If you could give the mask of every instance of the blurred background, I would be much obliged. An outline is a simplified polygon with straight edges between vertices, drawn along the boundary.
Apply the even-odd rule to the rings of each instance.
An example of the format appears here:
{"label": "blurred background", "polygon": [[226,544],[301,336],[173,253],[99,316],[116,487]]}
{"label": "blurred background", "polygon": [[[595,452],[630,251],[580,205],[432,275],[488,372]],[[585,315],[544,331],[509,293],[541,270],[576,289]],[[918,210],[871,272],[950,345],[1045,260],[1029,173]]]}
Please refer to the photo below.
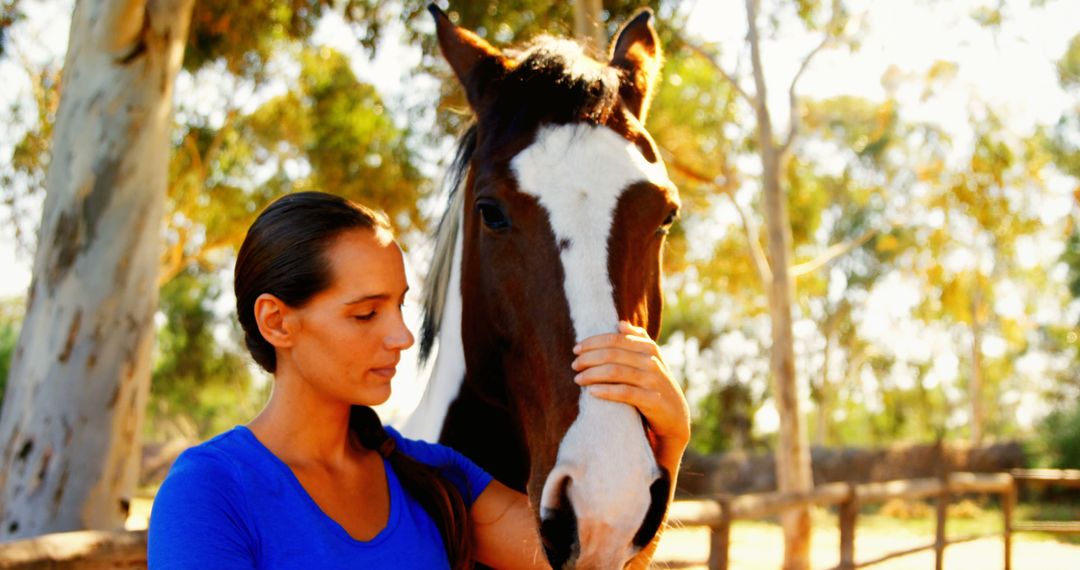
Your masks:
{"label": "blurred background", "polygon": [[[845,480],[855,470],[866,480],[934,475],[942,444],[961,451],[956,469],[994,471],[1016,467],[1080,468],[1080,209],[1080,4],[1073,0],[760,1],[756,59],[743,2],[731,0],[653,0],[667,61],[647,124],[684,199],[682,214],[665,251],[664,355],[683,383],[693,412],[693,439],[682,486],[687,493],[758,492],[776,488],[772,457],[785,417],[793,415],[813,452],[815,481]],[[469,120],[466,104],[434,44],[433,27],[421,1],[222,0],[196,3],[182,71],[177,79],[167,202],[150,400],[143,425],[142,496],[149,498],[179,450],[252,418],[268,397],[268,378],[254,367],[239,341],[230,276],[236,248],[259,209],[284,192],[313,189],[334,192],[386,211],[410,257],[413,291],[420,291],[430,255],[429,235],[444,207],[439,175],[450,160],[454,137]],[[0,0],[0,315],[0,394],[18,338],[33,262],[73,2]],[[766,243],[765,173],[760,135],[762,108],[770,115],[776,145],[788,153],[774,173],[790,216],[795,409],[779,405],[771,366],[770,267],[777,259]],[[609,37],[643,1],[598,1],[600,30],[575,27],[576,2],[478,0],[448,3],[454,20],[500,46],[542,34]],[[387,418],[407,412],[423,390],[415,371],[403,368]],[[1066,496],[1033,503],[1031,514],[1076,519],[1080,509]],[[901,501],[879,516],[927,521],[933,513]],[[970,504],[972,526],[997,524],[984,500]],[[755,71],[769,91],[755,89]]]}

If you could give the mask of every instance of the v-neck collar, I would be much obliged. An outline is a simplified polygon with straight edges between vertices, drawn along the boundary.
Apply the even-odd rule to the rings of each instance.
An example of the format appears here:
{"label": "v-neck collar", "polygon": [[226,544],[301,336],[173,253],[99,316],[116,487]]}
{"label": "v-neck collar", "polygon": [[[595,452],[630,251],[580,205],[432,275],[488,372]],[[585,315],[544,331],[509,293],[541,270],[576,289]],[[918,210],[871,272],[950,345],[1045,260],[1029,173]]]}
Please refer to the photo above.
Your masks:
{"label": "v-neck collar", "polygon": [[263,444],[247,426],[237,425],[234,429],[247,438],[279,468],[303,500],[334,534],[354,545],[367,547],[379,545],[390,537],[397,526],[403,501],[400,483],[388,462],[385,458],[380,458],[382,462],[389,492],[389,515],[386,525],[373,537],[369,540],[360,540],[353,537],[341,524],[325,513],[303,486],[290,467]]}

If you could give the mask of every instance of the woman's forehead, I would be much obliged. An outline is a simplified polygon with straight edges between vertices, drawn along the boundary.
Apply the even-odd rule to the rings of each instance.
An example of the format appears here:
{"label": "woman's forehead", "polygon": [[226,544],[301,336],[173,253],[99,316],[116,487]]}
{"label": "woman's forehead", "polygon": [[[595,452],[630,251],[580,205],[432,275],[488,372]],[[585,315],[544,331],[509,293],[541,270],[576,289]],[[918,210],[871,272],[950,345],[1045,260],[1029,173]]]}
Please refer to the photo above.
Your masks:
{"label": "woman's forehead", "polygon": [[384,294],[399,295],[407,286],[402,251],[388,230],[374,231],[372,230],[350,231],[337,238],[327,252],[333,278],[332,288],[339,293],[361,295]]}

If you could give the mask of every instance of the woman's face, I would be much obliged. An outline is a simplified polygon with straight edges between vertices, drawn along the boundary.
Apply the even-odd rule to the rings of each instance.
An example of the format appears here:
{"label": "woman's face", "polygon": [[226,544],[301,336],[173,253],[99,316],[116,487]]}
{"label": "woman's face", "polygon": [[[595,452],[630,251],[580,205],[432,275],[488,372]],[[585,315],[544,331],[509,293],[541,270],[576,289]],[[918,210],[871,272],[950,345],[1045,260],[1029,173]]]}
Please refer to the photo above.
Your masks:
{"label": "woman's face", "polygon": [[304,306],[290,310],[294,332],[291,359],[301,378],[329,397],[352,404],[375,405],[386,401],[392,391],[390,386],[401,352],[413,344],[414,338],[404,323],[401,308],[408,288],[401,251],[388,231],[360,229],[346,232],[334,240],[326,252],[332,279],[330,286],[310,299]]}

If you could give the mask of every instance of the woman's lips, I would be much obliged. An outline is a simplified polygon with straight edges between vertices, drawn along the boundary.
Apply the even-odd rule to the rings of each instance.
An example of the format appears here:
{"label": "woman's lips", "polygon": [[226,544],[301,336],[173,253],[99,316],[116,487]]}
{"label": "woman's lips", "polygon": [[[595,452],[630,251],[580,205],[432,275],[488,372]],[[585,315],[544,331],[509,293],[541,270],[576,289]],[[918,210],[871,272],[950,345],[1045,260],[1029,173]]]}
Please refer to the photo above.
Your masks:
{"label": "woman's lips", "polygon": [[371,369],[371,373],[381,377],[387,378],[391,378],[395,375],[396,371],[396,366],[391,366],[387,367],[375,368]]}

